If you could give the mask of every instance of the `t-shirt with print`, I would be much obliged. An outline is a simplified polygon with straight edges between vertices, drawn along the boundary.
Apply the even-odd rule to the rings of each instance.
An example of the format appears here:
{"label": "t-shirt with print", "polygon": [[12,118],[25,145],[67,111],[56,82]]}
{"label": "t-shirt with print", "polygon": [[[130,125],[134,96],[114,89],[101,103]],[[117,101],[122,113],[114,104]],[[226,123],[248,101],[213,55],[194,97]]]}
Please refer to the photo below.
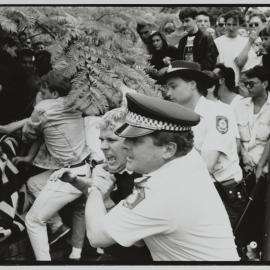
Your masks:
{"label": "t-shirt with print", "polygon": [[186,44],[184,50],[184,60],[190,62],[194,62],[193,55],[193,45],[195,37],[195,35],[191,36],[188,36],[187,39]]}

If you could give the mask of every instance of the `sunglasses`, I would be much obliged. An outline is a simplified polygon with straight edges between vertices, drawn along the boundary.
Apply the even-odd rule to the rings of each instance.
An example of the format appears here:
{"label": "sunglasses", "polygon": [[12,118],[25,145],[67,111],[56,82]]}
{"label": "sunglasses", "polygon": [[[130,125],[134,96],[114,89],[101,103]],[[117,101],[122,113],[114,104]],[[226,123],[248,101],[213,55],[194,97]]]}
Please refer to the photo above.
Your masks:
{"label": "sunglasses", "polygon": [[241,84],[245,86],[247,88],[253,88],[257,83],[258,82],[251,81],[247,81],[245,82],[241,82]]}
{"label": "sunglasses", "polygon": [[220,27],[224,27],[225,25],[225,23],[218,23],[217,25]]}
{"label": "sunglasses", "polygon": [[259,25],[259,23],[255,23],[257,22],[253,23],[250,23],[249,25],[250,29],[252,27],[258,27]]}

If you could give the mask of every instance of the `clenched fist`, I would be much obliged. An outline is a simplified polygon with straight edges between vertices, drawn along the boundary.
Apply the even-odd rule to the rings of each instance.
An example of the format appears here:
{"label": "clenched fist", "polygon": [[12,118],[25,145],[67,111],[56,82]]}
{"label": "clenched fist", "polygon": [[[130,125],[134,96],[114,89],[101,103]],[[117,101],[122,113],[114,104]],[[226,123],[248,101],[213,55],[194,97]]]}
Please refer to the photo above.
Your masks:
{"label": "clenched fist", "polygon": [[93,186],[97,187],[100,191],[104,199],[108,198],[110,194],[110,193],[114,187],[115,180],[116,180],[113,174],[112,174],[106,170],[106,165],[102,164],[100,164],[95,167],[92,173],[92,186]]}

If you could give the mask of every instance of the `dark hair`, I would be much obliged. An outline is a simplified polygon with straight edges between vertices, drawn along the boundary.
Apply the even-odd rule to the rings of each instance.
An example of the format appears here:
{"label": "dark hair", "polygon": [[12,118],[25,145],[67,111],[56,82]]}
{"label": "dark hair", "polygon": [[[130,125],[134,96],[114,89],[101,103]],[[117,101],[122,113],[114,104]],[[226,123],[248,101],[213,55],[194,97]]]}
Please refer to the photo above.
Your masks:
{"label": "dark hair", "polygon": [[214,65],[216,66],[213,68],[218,68],[219,70],[218,75],[220,78],[224,78],[224,82],[226,86],[230,91],[235,92],[235,73],[233,69],[229,67],[227,67],[223,64],[219,63],[221,64]]}
{"label": "dark hair", "polygon": [[198,10],[197,16],[202,15],[209,17],[210,20],[210,15],[204,10],[200,10],[199,12]]}
{"label": "dark hair", "polygon": [[9,47],[13,47],[18,45],[18,43],[12,38],[8,36],[5,36],[1,41],[1,46],[4,47],[2,46],[7,45]]}
{"label": "dark hair", "polygon": [[263,23],[266,23],[267,21],[266,17],[263,12],[256,11],[252,12],[249,16],[249,20],[251,20],[251,18],[255,17],[259,17]]}
{"label": "dark hair", "polygon": [[263,27],[259,34],[260,37],[265,36],[270,36],[270,24],[269,23],[264,27]]}
{"label": "dark hair", "polygon": [[68,94],[71,90],[71,85],[70,80],[66,77],[59,71],[52,70],[45,75],[41,77],[40,83],[43,84],[44,84],[49,88],[50,92],[57,91],[60,97],[67,96]]}
{"label": "dark hair", "polygon": [[138,22],[137,25],[136,30],[139,35],[140,33],[140,32],[143,28],[147,27],[151,27],[153,26],[149,23],[145,22]]}
{"label": "dark hair", "polygon": [[232,11],[227,11],[229,12],[225,13],[223,17],[224,17],[225,21],[225,23],[228,19],[233,18],[233,20],[234,20],[238,21],[241,26],[244,22],[245,22],[243,16],[241,12],[237,10],[230,10]]}
{"label": "dark hair", "polygon": [[47,59],[49,62],[51,59],[51,53],[46,50],[41,50],[35,53],[36,60],[41,59]]}
{"label": "dark hair", "polygon": [[178,77],[187,82],[194,81],[196,82],[197,88],[199,93],[204,96],[207,96],[207,89],[208,87],[204,84],[206,83],[202,83],[193,73],[186,72],[188,73],[182,73],[182,74],[177,76],[177,75],[174,77]]}
{"label": "dark hair", "polygon": [[40,41],[39,41],[37,42],[36,42],[32,44],[33,48],[37,48],[38,45],[44,45],[44,43]]}
{"label": "dark hair", "polygon": [[179,14],[179,18],[182,22],[185,18],[191,17],[189,18],[195,19],[198,14],[198,12],[196,8],[188,8],[190,7],[180,10]]}
{"label": "dark hair", "polygon": [[27,38],[27,36],[26,32],[22,31],[21,30],[18,34],[19,39],[21,36],[26,36]]}
{"label": "dark hair", "polygon": [[257,65],[252,68],[242,73],[248,78],[254,78],[254,77],[258,78],[262,81],[268,81],[269,79],[269,72],[262,66]]}
{"label": "dark hair", "polygon": [[213,71],[207,70],[203,70],[203,74],[204,73],[209,77],[208,84],[208,88],[210,88],[214,86],[215,86],[214,92],[213,93],[216,98],[218,98],[219,81],[219,79],[217,75],[217,73],[216,75]]}
{"label": "dark hair", "polygon": [[149,52],[152,54],[155,54],[156,50],[153,46],[152,43],[152,38],[155,36],[159,36],[161,38],[162,42],[162,50],[167,49],[168,47],[168,45],[165,35],[159,31],[154,31],[156,32],[151,33],[150,38],[149,36],[150,42],[148,48],[149,48]]}
{"label": "dark hair", "polygon": [[30,49],[23,49],[19,51],[18,54],[18,60],[20,60],[24,57],[34,57],[35,55],[34,51]]}
{"label": "dark hair", "polygon": [[153,141],[154,145],[158,146],[162,146],[170,143],[171,142],[176,143],[177,147],[177,151],[176,152],[175,157],[179,157],[183,156],[187,154],[192,150],[194,141],[193,138],[194,138],[192,129],[191,131],[180,132],[160,131],[156,131],[148,135],[153,138]]}

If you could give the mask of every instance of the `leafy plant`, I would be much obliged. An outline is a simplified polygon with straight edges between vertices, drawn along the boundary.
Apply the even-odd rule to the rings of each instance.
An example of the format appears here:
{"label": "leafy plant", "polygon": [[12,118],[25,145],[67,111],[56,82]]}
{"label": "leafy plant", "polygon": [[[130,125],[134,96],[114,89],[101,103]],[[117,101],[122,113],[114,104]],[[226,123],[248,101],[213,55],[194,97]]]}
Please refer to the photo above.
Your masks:
{"label": "leafy plant", "polygon": [[[3,29],[12,32],[26,31],[33,40],[40,39],[47,44],[47,50],[51,52],[53,67],[72,79],[73,88],[67,101],[67,106],[82,110],[86,114],[102,114],[111,108],[119,106],[122,101],[122,86],[125,85],[139,92],[151,95],[159,95],[159,91],[153,80],[143,70],[147,65],[147,56],[136,50],[138,39],[136,28],[137,15],[144,13],[141,8],[137,9],[124,7],[78,7],[74,8],[66,7],[2,7],[0,11],[1,25]],[[156,8],[157,13],[160,10]]]}

